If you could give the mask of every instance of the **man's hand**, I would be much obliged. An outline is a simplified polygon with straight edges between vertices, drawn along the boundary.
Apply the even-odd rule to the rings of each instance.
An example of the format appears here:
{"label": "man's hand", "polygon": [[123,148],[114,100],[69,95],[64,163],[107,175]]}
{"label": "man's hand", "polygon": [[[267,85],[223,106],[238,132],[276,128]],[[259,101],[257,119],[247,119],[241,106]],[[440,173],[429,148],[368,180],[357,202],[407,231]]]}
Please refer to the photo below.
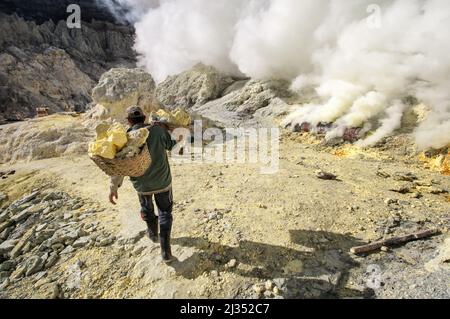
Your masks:
{"label": "man's hand", "polygon": [[117,200],[118,200],[118,192],[116,191],[114,192],[110,192],[109,199],[110,203],[113,203],[111,204],[115,205],[118,204],[114,201]]}

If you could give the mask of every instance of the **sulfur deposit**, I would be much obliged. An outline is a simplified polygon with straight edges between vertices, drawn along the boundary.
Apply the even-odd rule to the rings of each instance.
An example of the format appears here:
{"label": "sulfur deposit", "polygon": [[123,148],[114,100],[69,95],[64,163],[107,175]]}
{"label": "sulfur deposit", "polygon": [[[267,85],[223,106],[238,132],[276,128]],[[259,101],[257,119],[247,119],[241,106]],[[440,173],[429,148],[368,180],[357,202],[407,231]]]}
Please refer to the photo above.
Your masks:
{"label": "sulfur deposit", "polygon": [[141,149],[141,148],[145,143],[146,142],[148,137],[149,137],[149,130],[144,128],[145,129],[136,130],[128,133],[127,136],[128,141],[127,142],[126,146],[118,153],[117,153],[116,157],[121,159],[130,158],[136,156],[140,153]]}
{"label": "sulfur deposit", "polygon": [[97,133],[96,140],[89,145],[89,157],[99,156],[108,159],[120,158],[121,159],[132,157],[140,153],[140,149],[146,141],[149,135],[149,131],[145,128],[127,133],[125,126],[119,123],[115,123],[110,126],[103,123],[98,125],[96,129]]}
{"label": "sulfur deposit", "polygon": [[190,125],[192,120],[190,115],[187,112],[180,108],[176,108],[173,112],[167,111],[163,109],[158,110],[156,113],[152,113],[152,118],[157,118],[161,120],[163,120],[173,126],[178,127],[186,127]]}
{"label": "sulfur deposit", "polygon": [[446,149],[432,152],[435,154],[429,154],[429,152],[425,152],[420,155],[420,160],[424,162],[425,167],[430,169],[434,171],[437,171],[445,175],[450,176],[450,146]]}

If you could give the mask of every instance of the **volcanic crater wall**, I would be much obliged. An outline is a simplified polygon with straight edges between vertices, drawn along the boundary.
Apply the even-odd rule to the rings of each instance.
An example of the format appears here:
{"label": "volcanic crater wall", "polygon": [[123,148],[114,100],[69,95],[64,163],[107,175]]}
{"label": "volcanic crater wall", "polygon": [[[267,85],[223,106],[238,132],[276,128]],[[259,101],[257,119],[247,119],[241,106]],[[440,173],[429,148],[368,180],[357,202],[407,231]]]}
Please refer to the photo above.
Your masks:
{"label": "volcanic crater wall", "polygon": [[134,30],[132,26],[115,23],[114,18],[107,10],[95,1],[77,1],[81,8],[82,25],[80,29],[69,29],[66,24],[67,12],[67,5],[74,1],[37,0],[33,1],[8,0],[0,2],[0,122],[11,120],[19,120],[36,115],[36,107],[48,107],[51,112],[69,111],[83,111],[91,102],[91,91],[103,73],[115,66],[135,67],[135,53],[132,48],[134,40]]}

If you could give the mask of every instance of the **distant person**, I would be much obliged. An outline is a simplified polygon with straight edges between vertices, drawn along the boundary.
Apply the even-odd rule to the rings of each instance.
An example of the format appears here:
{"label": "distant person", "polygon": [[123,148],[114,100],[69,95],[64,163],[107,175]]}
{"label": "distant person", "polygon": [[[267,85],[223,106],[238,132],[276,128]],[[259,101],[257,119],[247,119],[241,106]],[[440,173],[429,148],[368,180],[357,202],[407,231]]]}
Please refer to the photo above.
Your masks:
{"label": "distant person", "polygon": [[[158,219],[160,228],[159,237],[163,262],[169,263],[175,260],[172,255],[170,242],[173,218],[172,213],[173,208],[172,177],[167,152],[172,150],[178,142],[172,139],[167,126],[162,123],[155,122],[151,125],[145,124],[146,117],[143,111],[140,107],[132,107],[127,110],[127,117],[130,127],[128,132],[144,128],[148,128],[150,133],[147,142],[148,147],[151,155],[152,161],[151,165],[144,175],[137,178],[129,177],[138,195],[141,207],[141,217],[147,223],[149,239],[156,243],[158,242]],[[123,183],[124,177],[117,176],[111,178],[109,201],[115,205],[118,198],[118,190]],[[153,203],[153,197],[158,209],[158,216],[155,215],[155,211]]]}

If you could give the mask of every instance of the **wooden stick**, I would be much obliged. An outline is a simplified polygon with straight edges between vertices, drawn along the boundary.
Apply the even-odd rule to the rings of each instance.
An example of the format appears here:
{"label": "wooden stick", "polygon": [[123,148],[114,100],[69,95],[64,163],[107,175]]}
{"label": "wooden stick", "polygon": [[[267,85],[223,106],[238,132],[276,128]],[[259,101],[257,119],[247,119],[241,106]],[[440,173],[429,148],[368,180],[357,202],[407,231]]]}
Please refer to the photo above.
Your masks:
{"label": "wooden stick", "polygon": [[377,250],[385,246],[390,246],[402,244],[407,243],[412,241],[426,238],[430,237],[439,233],[439,229],[430,229],[432,230],[427,230],[407,235],[384,240],[365,245],[351,248],[350,252],[353,254],[359,254],[372,252]]}

